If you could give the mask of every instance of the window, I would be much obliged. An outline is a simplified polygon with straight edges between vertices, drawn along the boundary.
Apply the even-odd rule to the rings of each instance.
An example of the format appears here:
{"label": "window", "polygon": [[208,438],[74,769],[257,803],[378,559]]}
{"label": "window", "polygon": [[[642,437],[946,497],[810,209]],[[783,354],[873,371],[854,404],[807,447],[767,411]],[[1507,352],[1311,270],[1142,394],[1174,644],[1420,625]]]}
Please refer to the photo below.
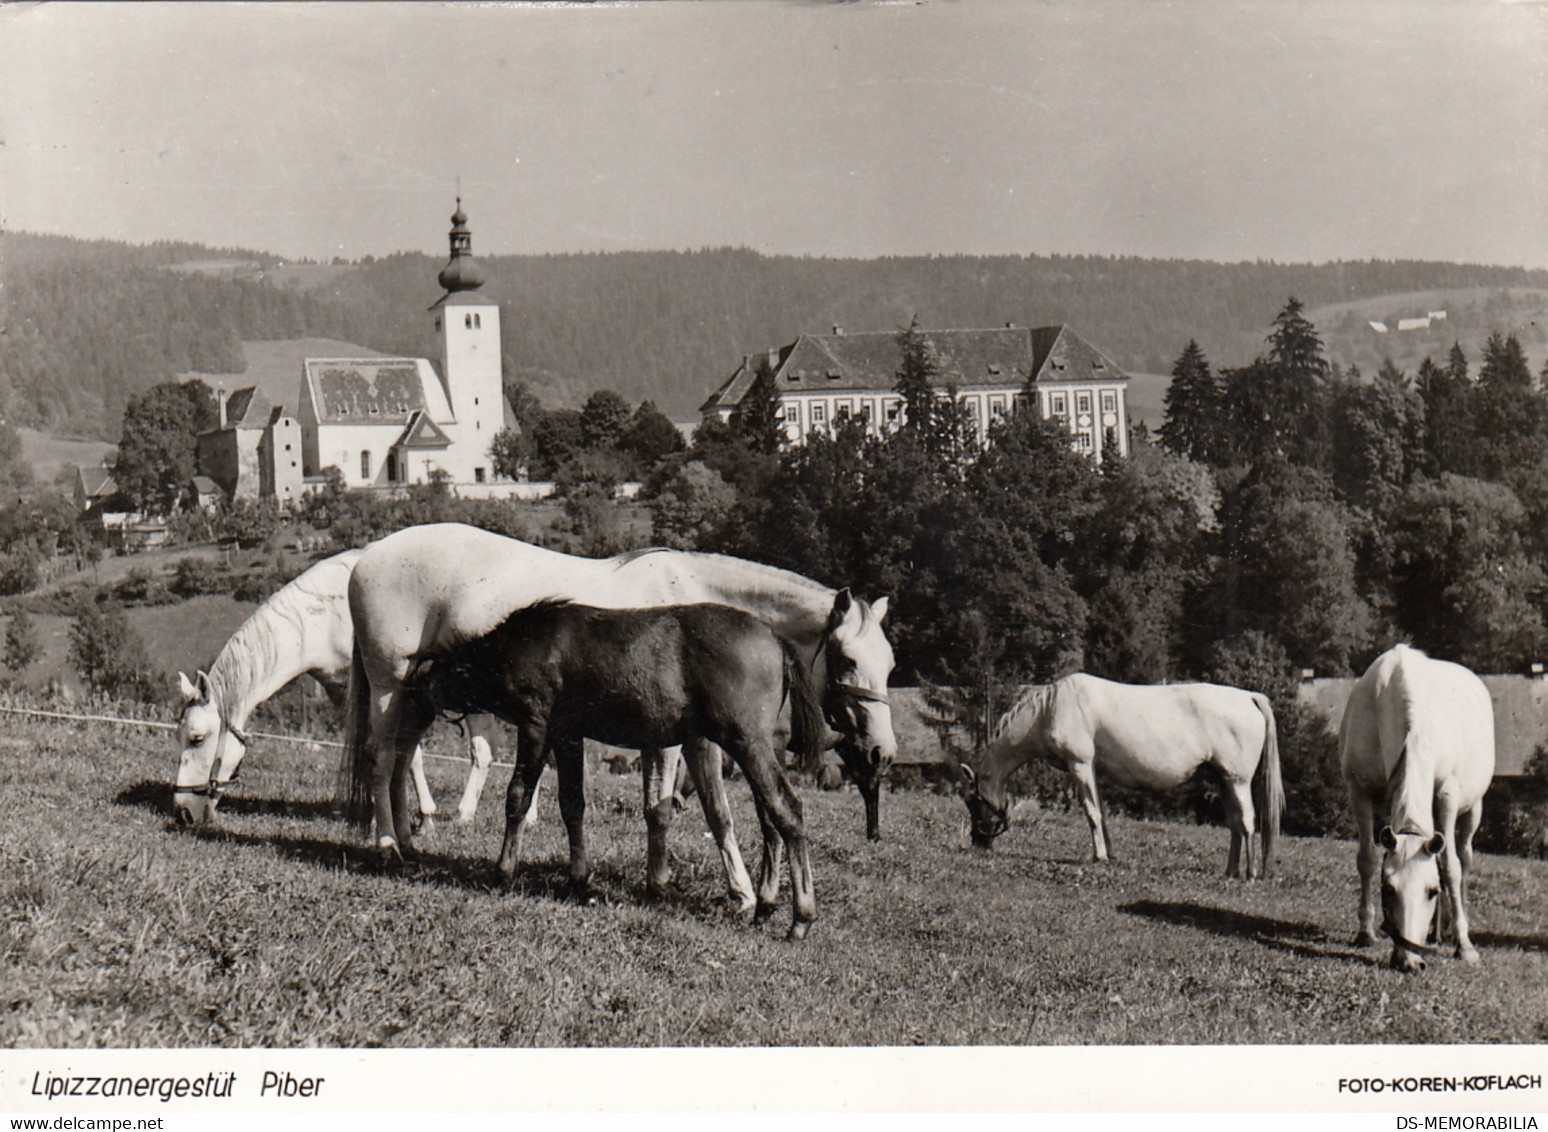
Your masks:
{"label": "window", "polygon": [[895,424],[899,421],[901,410],[901,400],[894,398],[884,399],[883,403],[885,420],[890,424]]}
{"label": "window", "polygon": [[1104,413],[1111,412],[1116,412],[1116,394],[1111,391],[1103,391],[1101,397],[1102,409]]}
{"label": "window", "polygon": [[989,399],[989,413],[991,421],[1004,420],[1007,414],[1007,398],[1002,395],[992,395]]}
{"label": "window", "polygon": [[1116,427],[1105,427],[1103,434],[1103,447],[1107,450],[1117,450],[1119,446],[1118,437],[1118,432]]}
{"label": "window", "polygon": [[1067,398],[1065,393],[1055,393],[1050,396],[1050,416],[1062,424],[1067,416]]}
{"label": "window", "polygon": [[486,482],[486,469],[482,467],[475,467],[474,472],[475,482],[480,483]]}
{"label": "window", "polygon": [[372,459],[370,450],[362,450],[360,457],[361,478],[365,480],[370,480],[372,473]]}
{"label": "window", "polygon": [[386,477],[389,482],[397,482],[400,478],[398,470],[398,454],[394,451],[389,451],[386,467]]}
{"label": "window", "polygon": [[286,443],[284,447],[284,451],[289,452],[292,450],[292,446],[290,443]]}
{"label": "window", "polygon": [[442,329],[442,321],[439,315],[434,320],[435,331],[439,333]]}
{"label": "window", "polygon": [[847,419],[853,412],[853,403],[849,400],[835,401],[834,412],[835,421]]}
{"label": "window", "polygon": [[871,401],[862,401],[860,407],[860,414],[863,420],[870,424],[873,417],[873,407]]}
{"label": "window", "polygon": [[1092,402],[1090,393],[1077,393],[1077,412],[1084,414],[1088,414],[1091,412]]}
{"label": "window", "polygon": [[472,321],[472,316],[470,312],[465,315],[465,328],[471,329],[473,324]]}
{"label": "window", "polygon": [[811,419],[814,424],[822,424],[826,422],[826,408],[824,404],[820,403],[814,403],[811,408]]}
{"label": "window", "polygon": [[481,315],[476,312],[473,316],[473,324],[474,328],[481,328]]}
{"label": "window", "polygon": [[799,425],[800,411],[798,405],[793,403],[786,406],[784,410],[784,418],[787,423]]}
{"label": "window", "polygon": [[1082,453],[1089,453],[1093,451],[1093,438],[1092,433],[1088,430],[1080,430],[1076,436],[1076,446]]}

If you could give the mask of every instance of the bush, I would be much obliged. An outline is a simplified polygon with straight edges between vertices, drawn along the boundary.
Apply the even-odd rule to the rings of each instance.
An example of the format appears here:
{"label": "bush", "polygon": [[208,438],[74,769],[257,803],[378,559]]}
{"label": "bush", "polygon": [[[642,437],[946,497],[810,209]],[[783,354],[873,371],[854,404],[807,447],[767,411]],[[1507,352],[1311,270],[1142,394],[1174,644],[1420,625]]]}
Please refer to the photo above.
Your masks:
{"label": "bush", "polygon": [[212,560],[198,557],[185,557],[177,563],[170,589],[180,597],[190,598],[202,595],[226,592],[231,581]]}
{"label": "bush", "polygon": [[115,595],[120,602],[133,605],[161,605],[174,603],[177,599],[162,579],[149,568],[137,566],[116,587]]}
{"label": "bush", "polygon": [[18,675],[33,663],[41,653],[41,644],[38,638],[36,625],[31,615],[24,609],[16,609],[12,614],[7,627],[3,660],[6,667]]}
{"label": "bush", "polygon": [[35,551],[27,548],[13,553],[0,554],[0,595],[10,596],[30,592],[41,583],[41,558]]}
{"label": "bush", "polygon": [[70,630],[69,659],[83,681],[90,687],[115,698],[152,703],[160,699],[162,682],[149,665],[143,642],[128,623],[123,606],[112,598],[84,603]]}

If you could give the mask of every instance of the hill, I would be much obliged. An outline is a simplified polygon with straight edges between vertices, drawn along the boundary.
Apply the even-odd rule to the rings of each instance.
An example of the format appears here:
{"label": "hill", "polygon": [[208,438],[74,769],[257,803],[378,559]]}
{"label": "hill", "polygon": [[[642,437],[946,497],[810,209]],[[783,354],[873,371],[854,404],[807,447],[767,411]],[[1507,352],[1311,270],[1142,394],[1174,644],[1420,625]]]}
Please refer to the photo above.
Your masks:
{"label": "hill", "polygon": [[[1197,340],[1216,367],[1245,364],[1262,351],[1272,318],[1292,294],[1303,301],[1337,362],[1373,371],[1388,350],[1405,369],[1459,341],[1475,361],[1489,332],[1517,333],[1537,368],[1548,351],[1548,272],[1474,265],[1378,261],[1313,265],[1148,260],[1129,257],[959,256],[852,260],[764,256],[743,248],[698,251],[479,257],[488,279],[484,291],[502,305],[502,345],[508,376],[525,379],[547,405],[578,405],[593,389],[611,388],[633,401],[649,398],[674,418],[689,416],[746,354],[840,325],[855,331],[904,328],[915,315],[926,328],[1068,323],[1131,372],[1166,374],[1189,339]],[[0,405],[10,422],[114,441],[127,397],[180,374],[239,372],[244,340],[320,337],[344,340],[387,353],[433,356],[433,329],[425,311],[438,296],[438,257],[405,253],[358,263],[296,264],[257,252],[168,243],[144,246],[0,233],[0,269],[7,333],[0,337]],[[1377,335],[1368,322],[1447,310],[1429,332]]]}

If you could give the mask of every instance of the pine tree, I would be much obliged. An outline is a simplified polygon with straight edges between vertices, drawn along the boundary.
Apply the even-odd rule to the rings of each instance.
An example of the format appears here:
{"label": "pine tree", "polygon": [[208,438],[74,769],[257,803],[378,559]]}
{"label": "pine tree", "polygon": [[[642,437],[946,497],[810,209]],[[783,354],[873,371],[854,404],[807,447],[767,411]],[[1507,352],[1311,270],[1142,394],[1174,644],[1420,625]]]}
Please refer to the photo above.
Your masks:
{"label": "pine tree", "polygon": [[782,412],[773,366],[765,354],[759,358],[755,371],[754,381],[738,407],[736,422],[736,431],[753,451],[767,455],[777,453],[786,441]]}
{"label": "pine tree", "polygon": [[1532,376],[1530,368],[1519,341],[1514,333],[1503,339],[1499,332],[1495,330],[1486,342],[1478,379],[1480,386],[1500,386],[1525,388],[1532,386]]}
{"label": "pine tree", "polygon": [[1222,391],[1201,348],[1196,341],[1191,339],[1173,366],[1172,377],[1164,398],[1165,420],[1158,432],[1161,443],[1173,452],[1199,462],[1213,463],[1218,455],[1222,405]]}

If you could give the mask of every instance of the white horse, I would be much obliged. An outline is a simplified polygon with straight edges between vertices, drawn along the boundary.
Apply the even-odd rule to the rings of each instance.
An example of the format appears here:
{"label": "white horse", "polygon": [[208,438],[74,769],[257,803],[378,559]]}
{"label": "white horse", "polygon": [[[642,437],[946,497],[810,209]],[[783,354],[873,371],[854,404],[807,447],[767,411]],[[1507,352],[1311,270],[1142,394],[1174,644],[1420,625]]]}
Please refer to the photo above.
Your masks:
{"label": "white horse", "polygon": [[[1244,846],[1247,877],[1267,875],[1285,804],[1272,704],[1263,694],[1221,685],[1195,684],[1140,686],[1116,683],[1085,674],[1074,674],[1053,684],[1029,689],[1002,718],[976,772],[967,762],[962,765],[974,844],[987,850],[1008,826],[1005,782],[1013,772],[1035,758],[1059,765],[1076,780],[1091,830],[1095,861],[1107,861],[1111,846],[1096,781],[1096,768],[1122,786],[1159,791],[1183,784],[1199,767],[1209,765],[1220,774],[1232,837],[1226,875],[1238,877]],[[1255,815],[1250,783],[1261,764],[1264,771],[1266,811],[1262,832],[1262,859],[1255,868],[1252,838]]]}
{"label": "white horse", "polygon": [[[368,548],[350,579],[350,602],[357,643],[348,714],[355,777],[350,806],[359,821],[373,807],[379,848],[386,858],[401,855],[412,847],[406,813],[406,774],[410,752],[430,720],[406,689],[412,685],[417,664],[489,634],[513,612],[555,598],[615,609],[712,602],[734,606],[759,618],[830,672],[818,676],[826,719],[841,736],[840,751],[853,770],[860,767],[873,792],[897,753],[885,687],[894,659],[881,625],[888,599],[868,603],[786,571],[725,556],[662,550],[637,552],[602,561],[569,556],[461,524],[434,524],[401,530]],[[726,869],[731,896],[745,909],[756,906],[755,893],[738,850],[719,769],[721,752],[708,742],[695,742],[682,749]],[[648,838],[648,886],[653,893],[664,890],[670,875],[666,836],[673,808],[672,783],[662,752],[645,752],[645,804]],[[572,881],[583,886],[589,871],[583,832],[584,783],[560,782],[560,805],[570,838]],[[519,857],[518,775],[507,798],[507,842],[500,859],[508,881]],[[764,825],[764,877],[778,872],[781,841],[772,827]]]}
{"label": "white horse", "polygon": [[[180,690],[184,701],[177,732],[181,753],[174,791],[174,811],[184,824],[202,824],[212,818],[223,790],[235,780],[250,741],[244,729],[253,710],[303,672],[316,678],[336,705],[346,694],[354,637],[348,604],[348,580],[363,550],[349,550],[319,562],[276,592],[236,630],[220,651],[208,672],[198,672],[194,681],[179,672]],[[460,824],[471,821],[493,758],[486,732],[491,723],[483,716],[469,719],[471,768],[456,819]],[[415,746],[411,769],[422,815],[428,817],[438,812],[423,771],[421,750]]]}
{"label": "white horse", "polygon": [[[1423,956],[1436,950],[1426,944],[1441,891],[1456,935],[1456,956],[1475,964],[1480,956],[1471,941],[1465,905],[1466,879],[1472,865],[1472,839],[1481,819],[1482,800],[1495,772],[1494,712],[1488,690],[1472,671],[1401,644],[1378,657],[1357,682],[1346,705],[1340,729],[1341,761],[1358,830],[1358,866],[1361,882],[1357,947],[1375,943],[1378,864],[1383,915],[1380,927],[1393,941],[1391,966],[1409,973],[1424,968]],[[1374,833],[1379,813],[1386,815],[1380,834]]]}

